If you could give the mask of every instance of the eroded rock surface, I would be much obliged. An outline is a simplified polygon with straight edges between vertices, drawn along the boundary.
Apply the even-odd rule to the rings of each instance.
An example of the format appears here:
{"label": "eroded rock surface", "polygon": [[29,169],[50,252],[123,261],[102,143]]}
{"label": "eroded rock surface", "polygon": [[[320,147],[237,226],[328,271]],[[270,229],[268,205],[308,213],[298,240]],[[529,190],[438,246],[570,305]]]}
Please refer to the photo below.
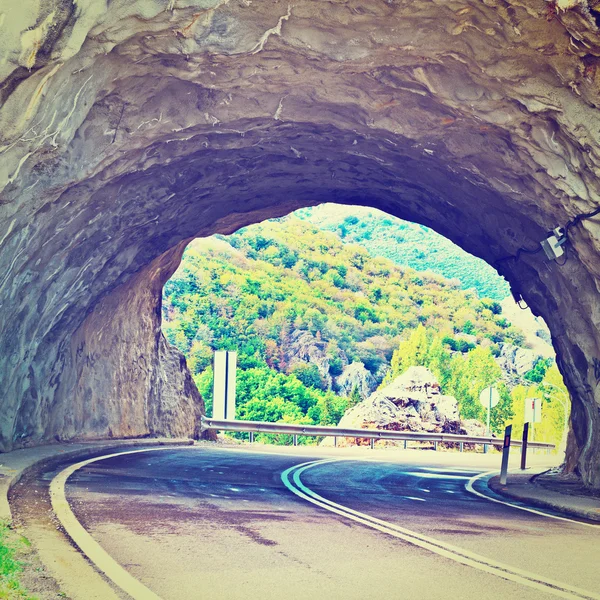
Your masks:
{"label": "eroded rock surface", "polygon": [[376,379],[366,368],[362,362],[353,362],[343,368],[342,372],[336,379],[336,385],[341,395],[350,396],[356,389],[361,399],[365,399],[373,392],[377,385]]}
{"label": "eroded rock surface", "polygon": [[497,358],[496,361],[503,370],[507,377],[516,380],[523,378],[524,375],[535,367],[538,361],[544,358],[542,354],[531,349],[521,348],[509,343],[499,344],[500,348],[500,354]]}
{"label": "eroded rock surface", "polygon": [[329,390],[332,385],[332,378],[329,372],[329,358],[326,353],[327,343],[316,338],[311,332],[303,330],[294,330],[289,336],[284,345],[285,360],[289,370],[293,372],[294,366],[308,364],[317,366],[320,376]]}
{"label": "eroded rock surface", "polygon": [[[424,367],[410,367],[406,372],[346,412],[339,423],[339,427],[359,429],[382,429],[396,431],[485,435],[485,425],[475,420],[461,421],[456,398],[441,394],[439,383],[433,374]],[[338,445],[365,445],[371,442],[366,438],[339,438]],[[323,443],[328,446],[333,444],[332,439],[326,439]]]}
{"label": "eroded rock surface", "polygon": [[[372,205],[397,216],[428,225],[499,268],[536,314],[542,315],[551,328],[557,359],[573,398],[572,425],[567,465],[581,473],[586,484],[600,487],[600,220],[577,220],[597,208],[600,196],[599,35],[597,1],[485,0],[314,1],[234,0],[87,0],[26,0],[10,3],[0,16],[0,246],[0,331],[1,449],[62,437],[195,430],[192,415],[202,408],[183,366],[166,347],[159,330],[159,289],[178,262],[181,244],[195,236],[231,232],[240,226],[323,201]],[[571,222],[566,264],[549,263],[542,253],[521,253],[518,260],[501,260],[523,248],[535,251],[548,230]],[[177,403],[190,418],[176,419]]]}

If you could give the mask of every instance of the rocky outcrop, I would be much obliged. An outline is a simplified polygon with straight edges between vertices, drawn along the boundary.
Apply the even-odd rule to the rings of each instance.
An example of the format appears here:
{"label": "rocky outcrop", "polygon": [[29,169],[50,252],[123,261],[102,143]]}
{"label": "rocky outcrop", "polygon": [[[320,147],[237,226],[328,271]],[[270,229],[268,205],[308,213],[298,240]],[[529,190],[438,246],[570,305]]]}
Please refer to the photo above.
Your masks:
{"label": "rocky outcrop", "polygon": [[525,344],[537,354],[545,358],[555,358],[555,353],[552,346],[550,331],[542,318],[534,315],[528,307],[518,305],[511,296],[501,301],[502,312],[502,316],[518,328],[525,334]]}
{"label": "rocky outcrop", "polygon": [[304,364],[311,364],[316,365],[323,381],[327,388],[331,390],[332,382],[332,378],[329,371],[329,358],[327,355],[327,343],[314,336],[311,332],[303,330],[294,330],[289,336],[283,348],[285,360],[289,370],[293,371],[295,365]]}
{"label": "rocky outcrop", "polygon": [[[487,0],[336,3],[315,1],[129,0],[42,0],[1,15],[0,59],[0,370],[1,410],[0,445],[3,449],[96,431],[126,431],[117,416],[125,414],[133,432],[148,431],[146,405],[171,384],[157,381],[165,375],[153,314],[160,301],[130,304],[128,317],[111,320],[113,344],[106,343],[106,327],[96,315],[126,288],[131,297],[143,296],[156,260],[178,264],[177,245],[196,236],[230,232],[250,223],[324,201],[367,204],[434,228],[472,253],[496,265],[515,290],[550,326],[560,368],[573,398],[568,464],[580,472],[586,483],[600,488],[600,227],[598,218],[580,219],[595,210],[600,200],[600,43],[595,3]],[[538,244],[551,228],[569,223],[565,265],[547,261]],[[99,346],[91,359],[84,349]]]}
{"label": "rocky outcrop", "polygon": [[539,360],[544,358],[541,354],[530,349],[525,348],[521,348],[509,343],[499,343],[500,350],[500,354],[497,358],[496,361],[502,369],[505,375],[512,380],[517,381],[534,368]]}
{"label": "rocky outcrop", "polygon": [[[372,428],[399,431],[485,435],[485,426],[475,420],[461,421],[458,410],[458,404],[455,398],[441,394],[439,383],[431,372],[423,367],[411,367],[402,375],[398,377],[387,386],[373,393],[369,398],[350,409],[342,418],[337,426],[348,428],[368,429]],[[367,439],[343,438],[338,442],[342,445],[349,445],[369,443]],[[332,444],[331,439],[323,443]]]}
{"label": "rocky outcrop", "polygon": [[350,396],[356,389],[362,400],[365,399],[373,392],[377,385],[376,381],[372,374],[367,370],[363,363],[359,362],[354,362],[344,367],[343,371],[335,380],[339,395]]}

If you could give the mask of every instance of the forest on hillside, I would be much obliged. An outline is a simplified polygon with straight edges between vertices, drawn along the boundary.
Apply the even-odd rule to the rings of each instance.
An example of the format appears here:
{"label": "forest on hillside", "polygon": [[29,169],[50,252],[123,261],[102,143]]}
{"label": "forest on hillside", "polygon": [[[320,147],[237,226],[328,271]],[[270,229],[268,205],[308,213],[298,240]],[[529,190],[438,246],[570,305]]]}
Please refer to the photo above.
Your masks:
{"label": "forest on hillside", "polygon": [[347,207],[328,203],[314,207],[298,210],[294,214],[322,230],[334,232],[344,241],[361,244],[371,255],[387,258],[399,266],[409,267],[418,271],[430,271],[441,275],[448,279],[457,279],[462,289],[475,289],[480,297],[485,297],[500,301],[510,295],[509,285],[491,266],[470,254],[430,228],[394,217],[376,209],[364,207]]}
{"label": "forest on hillside", "polygon": [[[483,409],[477,399],[480,389],[491,384],[500,384],[502,400],[491,422],[496,433],[517,414],[511,390],[496,359],[503,344],[518,347],[524,345],[525,335],[505,318],[498,300],[480,298],[475,289],[464,289],[461,283],[430,272],[421,273],[370,252],[293,215],[242,229],[233,235],[194,240],[186,250],[181,266],[163,290],[163,330],[168,340],[182,351],[210,412],[212,396],[212,357],[214,350],[236,350],[238,354],[238,419],[321,424],[336,424],[347,409],[365,398],[363,381],[375,388],[412,365],[428,366],[438,378],[445,393],[457,397],[462,418],[484,418]],[[537,388],[551,371],[549,362],[542,362],[522,379],[526,394],[544,393]],[[349,383],[344,379],[350,365],[361,368],[363,380]]]}

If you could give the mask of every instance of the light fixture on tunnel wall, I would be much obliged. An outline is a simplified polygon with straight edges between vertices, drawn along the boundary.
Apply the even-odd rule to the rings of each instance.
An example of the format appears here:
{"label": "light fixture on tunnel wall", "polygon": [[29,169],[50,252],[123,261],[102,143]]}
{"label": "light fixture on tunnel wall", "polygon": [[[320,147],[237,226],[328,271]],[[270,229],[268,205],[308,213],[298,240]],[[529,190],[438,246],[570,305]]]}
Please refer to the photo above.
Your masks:
{"label": "light fixture on tunnel wall", "polygon": [[565,251],[562,246],[567,240],[566,233],[566,229],[562,227],[556,227],[553,231],[548,234],[547,238],[541,241],[541,246],[549,260],[556,260],[565,254]]}
{"label": "light fixture on tunnel wall", "polygon": [[[534,248],[521,247],[513,254],[501,257],[492,263],[495,268],[500,271],[500,264],[508,261],[517,262],[523,254],[534,255],[538,253],[543,249],[548,259],[554,260],[562,267],[567,261],[567,247],[561,248],[569,239],[569,232],[581,222],[595,217],[600,214],[600,207],[588,213],[580,214],[568,221],[564,227],[557,227],[547,234],[546,239],[541,242]],[[559,263],[556,259],[564,255],[563,261]],[[520,295],[514,295],[516,300]]]}

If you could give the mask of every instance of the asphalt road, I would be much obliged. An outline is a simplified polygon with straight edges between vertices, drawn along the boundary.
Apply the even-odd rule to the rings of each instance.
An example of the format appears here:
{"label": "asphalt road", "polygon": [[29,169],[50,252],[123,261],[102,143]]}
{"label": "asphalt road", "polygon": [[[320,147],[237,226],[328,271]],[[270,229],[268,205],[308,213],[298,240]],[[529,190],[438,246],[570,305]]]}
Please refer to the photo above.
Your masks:
{"label": "asphalt road", "polygon": [[[432,551],[310,503],[291,492],[282,482],[281,473],[293,466],[320,458],[234,450],[194,448],[131,454],[94,463],[76,472],[67,483],[67,496],[77,518],[106,551],[140,581],[165,600],[210,599],[367,599],[386,598],[414,600],[459,599],[540,599],[562,597],[543,584],[539,590],[456,561],[453,555]],[[465,491],[465,483],[481,468],[436,464],[433,456],[429,464],[348,460],[319,464],[301,473],[301,484],[323,498],[432,540],[526,572],[543,581],[549,578],[600,595],[600,529],[539,516],[479,498]]]}

